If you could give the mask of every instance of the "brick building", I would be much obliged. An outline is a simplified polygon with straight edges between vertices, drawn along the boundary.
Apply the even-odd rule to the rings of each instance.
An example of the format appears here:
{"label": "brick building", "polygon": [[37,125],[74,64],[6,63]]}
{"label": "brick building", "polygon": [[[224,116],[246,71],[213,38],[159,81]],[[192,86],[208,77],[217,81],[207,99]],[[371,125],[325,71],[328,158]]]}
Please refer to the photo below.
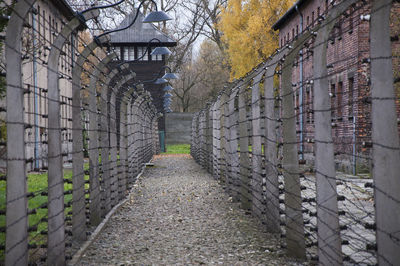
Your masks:
{"label": "brick building", "polygon": [[[47,106],[48,102],[47,97],[48,93],[47,82],[47,63],[52,44],[65,24],[75,16],[75,13],[65,0],[39,0],[34,3],[33,7],[26,18],[26,24],[24,28],[22,40],[23,48],[22,77],[24,89],[25,122],[27,126],[26,133],[26,158],[31,162],[27,164],[27,170],[39,169],[47,164],[47,116],[48,118]],[[77,37],[74,33],[64,46],[60,59],[59,69],[60,85],[61,118],[62,138],[63,142],[62,147],[64,154],[72,149],[71,142],[72,134],[71,125],[72,111],[71,107],[72,101],[72,83],[71,78],[77,44]],[[10,1],[6,1],[2,4],[10,5]]]}
{"label": "brick building", "polygon": [[[335,146],[335,157],[339,170],[354,173],[369,169],[369,164],[371,135],[370,114],[371,106],[369,98],[370,94],[369,65],[369,23],[370,5],[369,1],[358,1],[342,14],[331,33],[327,47],[327,62],[329,81],[329,90],[331,98],[333,138]],[[296,108],[298,133],[300,145],[299,150],[304,152],[304,158],[311,162],[313,154],[314,122],[313,105],[313,52],[314,40],[312,37],[304,46],[298,56],[293,68],[292,78]],[[273,26],[273,30],[279,30],[279,42],[280,48],[294,41],[304,31],[313,29],[327,14],[332,6],[338,2],[330,0],[298,0]],[[400,7],[399,3],[394,3],[392,9],[392,46],[394,55],[399,55],[400,49],[400,43],[398,37],[400,33],[398,16],[400,12]],[[394,70],[395,76],[400,73],[399,58],[394,57]],[[399,103],[397,107],[400,114]]]}

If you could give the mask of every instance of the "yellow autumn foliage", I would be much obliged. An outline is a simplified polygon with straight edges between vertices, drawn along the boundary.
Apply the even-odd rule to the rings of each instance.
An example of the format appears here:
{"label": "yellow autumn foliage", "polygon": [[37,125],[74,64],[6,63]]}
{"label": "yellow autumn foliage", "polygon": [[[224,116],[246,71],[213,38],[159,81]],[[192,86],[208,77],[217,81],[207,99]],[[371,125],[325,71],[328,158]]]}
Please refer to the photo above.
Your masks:
{"label": "yellow autumn foliage", "polygon": [[220,20],[217,26],[223,33],[223,41],[226,45],[227,49],[228,59],[231,66],[231,78],[239,78],[270,56],[278,46],[278,32],[273,31],[271,27],[287,10],[294,2],[294,0],[228,0],[226,7],[222,9],[220,16]]}

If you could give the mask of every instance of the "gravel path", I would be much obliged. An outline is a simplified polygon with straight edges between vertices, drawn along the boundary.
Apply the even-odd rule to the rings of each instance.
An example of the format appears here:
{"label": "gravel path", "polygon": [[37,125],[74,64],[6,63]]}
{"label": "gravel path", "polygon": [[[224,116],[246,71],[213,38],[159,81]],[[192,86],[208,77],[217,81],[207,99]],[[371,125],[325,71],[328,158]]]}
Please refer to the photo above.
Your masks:
{"label": "gravel path", "polygon": [[283,256],[283,251],[279,249],[281,243],[274,236],[263,231],[263,226],[255,219],[239,208],[238,204],[231,202],[229,197],[218,183],[188,156],[170,156],[157,156],[154,161],[155,166],[147,169],[138,182],[130,196],[129,200],[116,212],[102,232],[82,257],[78,265],[192,265],[205,264],[242,265],[301,265]]}

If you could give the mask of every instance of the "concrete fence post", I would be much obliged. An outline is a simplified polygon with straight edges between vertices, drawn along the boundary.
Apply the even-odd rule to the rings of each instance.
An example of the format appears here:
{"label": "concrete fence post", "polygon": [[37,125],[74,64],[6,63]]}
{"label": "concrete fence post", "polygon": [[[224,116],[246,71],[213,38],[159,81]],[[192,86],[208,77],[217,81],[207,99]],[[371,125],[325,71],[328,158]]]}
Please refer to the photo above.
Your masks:
{"label": "concrete fence post", "polygon": [[132,132],[133,130],[132,137],[132,150],[133,150],[131,159],[132,163],[132,168],[134,172],[134,175],[137,175],[139,172],[139,157],[138,159],[139,149],[138,143],[139,135],[139,127],[140,123],[138,113],[138,102],[140,98],[141,97],[137,97],[133,103],[132,106]]}
{"label": "concrete fence post", "polygon": [[197,113],[194,113],[193,118],[192,116],[191,129],[191,138],[190,153],[194,160],[197,162],[196,156],[195,153],[196,145],[195,141],[196,135],[196,119]]}
{"label": "concrete fence post", "polygon": [[114,206],[117,204],[119,196],[118,197],[119,187],[119,183],[117,161],[117,128],[116,121],[117,123],[116,114],[116,96],[121,87],[136,76],[135,74],[130,74],[125,77],[111,90],[110,99],[110,159],[110,175],[111,187],[110,185],[111,193],[110,195],[111,205]]}
{"label": "concrete fence post", "polygon": [[131,160],[133,163],[134,170],[136,176],[139,172],[139,167],[140,163],[138,159],[139,149],[138,143],[139,137],[139,127],[140,123],[138,113],[139,112],[138,107],[138,103],[140,99],[140,96],[138,96],[133,103],[132,107],[133,113],[132,119],[133,137],[133,157]]}
{"label": "concrete fence post", "polygon": [[136,97],[131,99],[129,103],[128,111],[129,113],[128,138],[128,152],[129,172],[129,179],[132,184],[134,181],[133,177],[135,176],[136,170],[134,160],[136,150],[135,147],[135,138],[136,134],[135,129],[135,103],[137,99],[137,95],[135,95]]}
{"label": "concrete fence post", "polygon": [[144,124],[143,117],[144,113],[142,107],[142,103],[143,105],[145,98],[141,95],[137,98],[136,111],[136,118],[135,122],[136,130],[135,129],[136,135],[135,141],[136,153],[136,172],[139,174],[142,168],[143,159],[143,122]]}
{"label": "concrete fence post", "polygon": [[198,118],[199,118],[199,112],[195,113],[193,117],[192,128],[192,137],[191,154],[197,163],[199,163],[199,146],[198,148],[199,142],[199,122]]}
{"label": "concrete fence post", "polygon": [[203,167],[208,170],[207,165],[207,151],[206,147],[207,143],[207,138],[206,119],[206,109],[203,109],[201,112],[201,153],[201,162]]}
{"label": "concrete fence post", "polygon": [[263,69],[257,69],[255,72],[257,73],[253,80],[253,84],[251,88],[251,112],[252,134],[252,177],[251,181],[252,193],[252,203],[253,211],[257,216],[261,218],[264,223],[265,220],[265,205],[263,189],[263,172],[262,143],[261,120],[261,109],[260,105],[261,101],[260,92],[260,84],[262,80],[263,76],[265,72]]}
{"label": "concrete fence post", "polygon": [[282,120],[283,150],[282,169],[284,178],[285,198],[286,235],[287,249],[288,255],[303,260],[305,259],[305,243],[304,224],[302,212],[302,202],[300,186],[300,173],[298,153],[298,146],[296,134],[296,123],[295,108],[292,85],[292,73],[293,63],[301,46],[306,34],[301,36],[294,44],[295,49],[288,54],[285,61],[282,66],[282,81],[281,85],[282,89],[281,93],[282,105]]}
{"label": "concrete fence post", "polygon": [[326,265],[338,265],[342,264],[343,260],[341,244],[336,185],[336,174],[334,156],[334,151],[331,122],[331,101],[329,95],[329,89],[327,63],[327,43],[331,32],[341,15],[350,5],[357,1],[352,0],[345,1],[333,7],[325,21],[327,21],[323,26],[317,30],[313,60],[314,70],[314,101],[315,125],[315,156],[316,178],[317,201],[318,251],[319,263]]}
{"label": "concrete fence post", "polygon": [[230,122],[231,124],[230,117],[231,113],[230,112],[230,98],[231,88],[229,87],[230,88],[226,88],[224,95],[225,99],[224,106],[224,136],[225,140],[224,144],[225,158],[225,182],[226,188],[229,194],[231,195],[233,194],[232,187],[232,178],[231,171],[232,159],[230,145]]}
{"label": "concrete fence post", "polygon": [[72,159],[73,173],[72,182],[73,186],[72,201],[72,232],[73,238],[79,242],[86,240],[86,230],[85,199],[84,160],[83,147],[83,126],[81,104],[81,75],[84,70],[83,66],[89,56],[97,46],[96,43],[92,42],[80,53],[72,70],[72,146]]}
{"label": "concrete fence post", "polygon": [[128,118],[127,107],[130,97],[131,92],[132,94],[132,90],[128,90],[125,94],[126,95],[123,100],[122,98],[120,113],[120,153],[119,151],[120,157],[120,162],[121,182],[121,186],[120,201],[125,195],[125,193],[128,187],[126,186],[128,185],[127,178],[127,169],[128,171],[127,162],[127,154],[128,142],[127,138],[128,124]]}
{"label": "concrete fence post", "polygon": [[198,141],[199,145],[198,144],[199,150],[199,163],[203,168],[204,166],[203,159],[204,155],[203,146],[204,136],[203,119],[203,111],[201,110],[198,115],[198,133],[199,137]]}
{"label": "concrete fence post", "polygon": [[227,96],[226,89],[224,89],[221,94],[220,96],[219,113],[219,118],[218,125],[220,132],[220,158],[219,163],[220,175],[220,179],[222,182],[224,186],[226,186],[227,180],[227,165],[226,160],[228,155],[227,150],[227,141],[226,134],[227,130],[226,125],[226,120],[227,120],[225,111],[227,108]]}
{"label": "concrete fence post", "polygon": [[212,173],[214,172],[214,168],[213,159],[214,159],[213,154],[213,137],[214,139],[213,130],[213,105],[210,103],[208,107],[207,114],[208,115],[207,120],[207,145],[208,165],[209,173],[213,174]]}
{"label": "concrete fence post", "polygon": [[372,107],[372,131],[373,153],[373,167],[372,172],[374,180],[375,204],[375,210],[378,264],[381,265],[397,265],[400,261],[400,198],[399,194],[400,188],[400,151],[399,134],[397,122],[396,103],[396,94],[393,84],[393,72],[390,36],[390,12],[392,4],[392,0],[374,0],[372,4],[370,30],[371,50],[371,85]]}
{"label": "concrete fence post", "polygon": [[132,159],[131,159],[134,153],[133,144],[134,127],[133,126],[133,109],[132,104],[135,98],[137,97],[135,92],[134,97],[130,98],[128,103],[127,104],[127,155],[128,179],[128,183],[131,184],[135,181],[133,180],[134,176],[134,170],[132,166]]}
{"label": "concrete fence post", "polygon": [[218,124],[219,112],[218,113],[219,107],[218,108],[219,103],[219,99],[217,99],[212,105],[212,138],[213,169],[213,174],[214,178],[219,179],[219,154],[220,150],[219,147],[220,139],[219,135],[220,133],[219,129],[217,125]]}
{"label": "concrete fence post", "polygon": [[236,98],[240,87],[236,86],[231,92],[229,99],[229,119],[229,136],[230,170],[230,180],[229,185],[232,197],[235,202],[240,202],[240,183],[238,174],[239,172],[239,166],[238,143],[238,112],[235,105]]}
{"label": "concrete fence post", "polygon": [[[97,100],[99,92],[97,90],[98,86],[97,86],[101,75],[106,75],[107,64],[114,58],[117,56],[114,53],[107,56],[99,62],[97,66],[93,71],[90,78],[89,89],[89,132],[88,130],[89,141],[88,145],[89,151],[89,178],[90,186],[89,184],[90,198],[90,223],[93,225],[98,225],[101,221],[101,201],[99,165],[99,134],[99,119],[101,115],[98,111],[100,108],[98,107]],[[104,37],[99,41],[104,42],[108,40]]]}
{"label": "concrete fence post", "polygon": [[207,171],[212,174],[213,170],[212,169],[212,160],[213,156],[212,149],[212,114],[211,107],[212,107],[210,103],[207,103],[207,106],[205,110],[205,162]]}
{"label": "concrete fence post", "polygon": [[[114,207],[117,203],[118,193],[117,195],[118,190],[117,169],[117,143],[116,120],[116,96],[113,88],[111,90],[109,115],[110,113],[110,129],[109,127],[110,135],[110,142],[109,146],[110,152],[110,191],[110,195],[111,207]],[[125,83],[124,79],[121,83]],[[115,86],[120,86],[119,84]]]}
{"label": "concrete fence post", "polygon": [[[64,205],[64,191],[63,168],[61,142],[60,119],[60,101],[59,78],[58,65],[61,52],[63,46],[72,32],[82,25],[80,18],[76,17],[69,22],[63,28],[52,45],[48,60],[47,75],[48,101],[48,184],[48,242],[47,263],[50,265],[61,265],[65,264],[65,246]],[[99,15],[99,10],[93,10],[82,15],[85,21],[93,18]]]}
{"label": "concrete fence post", "polygon": [[101,158],[101,175],[103,186],[101,192],[102,196],[101,197],[103,201],[102,207],[103,209],[102,216],[105,216],[111,209],[111,189],[110,176],[109,147],[109,131],[108,118],[107,116],[109,112],[108,107],[108,93],[111,81],[119,74],[119,69],[113,69],[108,75],[107,79],[103,86],[102,85],[100,104],[100,111],[101,115],[100,122],[101,129],[100,134]]}
{"label": "concrete fence post", "polygon": [[9,22],[7,28],[5,43],[7,95],[6,94],[7,112],[7,172],[6,205],[7,212],[6,219],[6,232],[5,265],[28,265],[28,216],[27,211],[28,207],[27,190],[25,143],[24,110],[24,100],[22,76],[21,55],[22,43],[21,43],[24,21],[35,1],[33,0],[27,0],[25,1],[19,1],[15,6]]}
{"label": "concrete fence post", "polygon": [[251,210],[253,202],[252,203],[251,193],[252,189],[250,181],[251,174],[250,173],[249,145],[248,129],[247,108],[246,97],[248,92],[248,88],[252,80],[247,79],[239,86],[238,99],[238,110],[239,144],[240,151],[239,162],[240,181],[241,180],[240,186],[241,208],[247,211]]}
{"label": "concrete fence post", "polygon": [[278,140],[276,132],[277,124],[277,119],[275,111],[275,103],[276,101],[274,93],[274,77],[276,68],[281,59],[285,56],[287,50],[284,50],[272,57],[268,64],[265,75],[264,87],[265,107],[265,144],[264,148],[265,160],[266,184],[266,203],[267,225],[267,230],[272,233],[280,233],[280,215],[279,192],[278,164],[277,151]]}

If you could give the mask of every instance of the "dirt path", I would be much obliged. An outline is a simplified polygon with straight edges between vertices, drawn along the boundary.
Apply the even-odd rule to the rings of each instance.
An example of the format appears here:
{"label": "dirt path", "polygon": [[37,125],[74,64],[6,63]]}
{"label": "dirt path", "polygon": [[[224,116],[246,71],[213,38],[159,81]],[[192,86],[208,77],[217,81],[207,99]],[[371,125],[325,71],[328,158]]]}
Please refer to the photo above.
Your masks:
{"label": "dirt path", "polygon": [[155,167],[146,169],[136,186],[129,199],[111,219],[103,231],[82,257],[79,265],[191,265],[196,264],[251,265],[300,265],[284,257],[278,240],[264,231],[262,225],[254,218],[246,214],[236,204],[231,202],[228,196],[217,182],[188,156],[172,156],[157,156],[154,161]]}

